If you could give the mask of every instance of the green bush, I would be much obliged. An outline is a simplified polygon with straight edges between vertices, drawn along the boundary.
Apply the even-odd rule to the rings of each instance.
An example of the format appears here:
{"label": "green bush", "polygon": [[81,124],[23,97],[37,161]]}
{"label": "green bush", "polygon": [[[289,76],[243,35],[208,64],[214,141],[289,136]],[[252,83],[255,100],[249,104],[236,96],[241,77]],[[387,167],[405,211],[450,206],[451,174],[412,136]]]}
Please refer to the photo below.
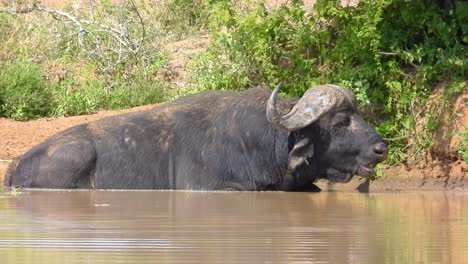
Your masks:
{"label": "green bush", "polygon": [[461,140],[458,146],[458,152],[461,158],[462,159],[467,162],[468,162],[468,129],[466,128],[462,130],[456,135],[460,136]]}
{"label": "green bush", "polygon": [[[355,7],[342,7],[339,1],[318,0],[312,11],[300,0],[294,0],[275,9],[268,9],[262,2],[248,12],[233,14],[225,32],[215,34],[209,48],[191,64],[192,80],[196,90],[222,89],[236,90],[262,84],[273,86],[280,82],[284,82],[284,91],[288,94],[300,96],[305,90],[314,85],[324,83],[337,83],[350,88],[356,95],[361,108],[365,109],[371,122],[377,125],[377,129],[390,143],[389,163],[396,163],[407,160],[410,147],[417,158],[422,158],[425,150],[433,144],[424,139],[431,131],[415,133],[418,110],[425,106],[433,84],[439,81],[451,81],[464,79],[467,74],[467,60],[463,50],[467,44],[466,11],[467,3],[457,2],[457,7],[450,9],[439,8],[436,1],[423,0],[407,1],[379,1],[363,0]],[[423,126],[431,129],[431,123]]]}
{"label": "green bush", "polygon": [[109,92],[107,98],[106,104],[109,109],[118,109],[129,108],[138,106],[143,105],[159,103],[165,100],[166,98],[165,88],[166,84],[143,77],[139,78],[141,79],[135,80],[130,83],[122,82],[124,83],[117,83]]}
{"label": "green bush", "polygon": [[41,66],[32,62],[25,60],[16,60],[10,63],[0,63],[0,115],[17,120],[24,120],[36,118],[47,115],[49,111],[49,105],[50,95],[46,88],[46,83],[44,79],[44,73]]}
{"label": "green bush", "polygon": [[164,6],[164,10],[161,12],[163,24],[168,28],[178,29],[181,30],[185,30],[188,28],[200,27],[205,24],[206,18],[205,12],[206,6],[206,0],[196,0],[192,1],[184,0],[168,0]]}
{"label": "green bush", "polygon": [[216,29],[223,25],[228,25],[235,8],[236,1],[228,0],[167,0],[159,14],[159,18],[162,24],[166,29],[171,31],[176,34],[185,34],[198,31],[196,30],[207,28]]}
{"label": "green bush", "polygon": [[83,83],[70,79],[61,81],[52,86],[53,101],[51,114],[55,116],[70,116],[84,114],[89,114],[101,110],[109,110],[129,108],[137,106],[162,102],[166,98],[165,93],[165,88],[166,84],[149,79],[148,77],[141,76],[126,80],[113,80],[112,85],[108,87],[103,80],[95,79],[87,80]]}
{"label": "green bush", "polygon": [[[11,63],[0,63],[0,115],[17,120],[26,120],[49,116],[68,116],[93,113],[99,110],[105,110],[129,108],[141,105],[159,103],[166,99],[166,83],[153,80],[148,73],[141,73],[131,76],[115,78],[108,82],[103,78],[98,78],[87,76],[82,72],[69,74],[62,79],[53,81],[45,81],[43,68],[38,64],[23,60],[17,60]],[[75,75],[80,73],[80,79]]]}
{"label": "green bush", "polygon": [[52,115],[57,116],[68,116],[84,114],[89,114],[103,108],[106,97],[104,89],[104,82],[100,80],[90,80],[86,81],[82,84],[70,78],[56,83],[51,86],[53,96],[52,107]]}

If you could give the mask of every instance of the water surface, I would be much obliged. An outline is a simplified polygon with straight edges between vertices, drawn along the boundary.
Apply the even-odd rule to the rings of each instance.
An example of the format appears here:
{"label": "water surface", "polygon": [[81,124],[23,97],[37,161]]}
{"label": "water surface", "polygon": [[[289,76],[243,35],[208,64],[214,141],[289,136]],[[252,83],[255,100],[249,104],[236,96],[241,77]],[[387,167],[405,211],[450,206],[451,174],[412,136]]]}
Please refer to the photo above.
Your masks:
{"label": "water surface", "polygon": [[228,263],[468,263],[468,194],[460,192],[427,192],[362,194],[353,192],[291,193],[279,192],[206,192],[134,191],[62,191],[22,190],[18,193],[5,188],[0,194],[0,263],[7,263]]}

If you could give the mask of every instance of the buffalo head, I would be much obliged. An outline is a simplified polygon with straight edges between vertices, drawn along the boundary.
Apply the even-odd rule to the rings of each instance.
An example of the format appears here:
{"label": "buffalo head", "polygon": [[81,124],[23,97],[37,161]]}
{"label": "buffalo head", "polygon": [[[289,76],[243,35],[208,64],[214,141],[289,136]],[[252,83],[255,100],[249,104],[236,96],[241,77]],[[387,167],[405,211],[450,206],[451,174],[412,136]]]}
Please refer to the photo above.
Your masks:
{"label": "buffalo head", "polygon": [[276,99],[278,91],[281,85],[277,86],[269,98],[267,106],[267,118],[276,128],[285,131],[289,134],[289,151],[288,168],[291,173],[309,174],[337,182],[348,182],[354,175],[369,176],[373,174],[375,165],[385,159],[387,154],[387,147],[383,140],[363,119],[357,112],[356,101],[352,93],[343,87],[328,84],[317,86],[308,90],[297,102],[289,113],[282,115],[278,114],[276,108]]}

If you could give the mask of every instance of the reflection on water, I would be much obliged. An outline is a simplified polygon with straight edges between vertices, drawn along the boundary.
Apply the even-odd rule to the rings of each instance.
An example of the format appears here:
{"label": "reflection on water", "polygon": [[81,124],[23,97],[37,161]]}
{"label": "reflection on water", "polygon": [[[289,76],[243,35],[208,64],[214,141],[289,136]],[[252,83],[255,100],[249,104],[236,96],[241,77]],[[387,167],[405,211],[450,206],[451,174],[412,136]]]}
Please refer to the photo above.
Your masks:
{"label": "reflection on water", "polygon": [[461,193],[426,192],[422,193],[388,193],[364,194],[347,192],[299,193],[264,192],[223,193],[144,191],[39,191],[24,190],[19,195],[5,190],[0,196],[0,263],[69,263],[76,262],[99,263],[209,263],[213,262],[234,263],[403,263],[468,263],[468,195]]}

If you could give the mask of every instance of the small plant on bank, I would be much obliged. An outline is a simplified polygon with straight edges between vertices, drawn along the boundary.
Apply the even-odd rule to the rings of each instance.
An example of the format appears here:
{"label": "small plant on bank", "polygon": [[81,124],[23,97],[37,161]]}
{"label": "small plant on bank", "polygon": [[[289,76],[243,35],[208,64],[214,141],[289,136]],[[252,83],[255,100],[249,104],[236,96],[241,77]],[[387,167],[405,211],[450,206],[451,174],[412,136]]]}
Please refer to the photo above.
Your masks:
{"label": "small plant on bank", "polygon": [[99,110],[113,110],[131,108],[136,106],[159,103],[166,99],[166,90],[169,86],[165,83],[160,81],[154,80],[148,77],[140,75],[139,77],[133,77],[128,80],[122,79],[114,80],[109,87],[103,80],[97,79],[88,79],[83,82],[71,78],[55,83],[52,87],[53,100],[51,108],[51,115],[58,116],[68,116],[93,113]]}
{"label": "small plant on bank", "polygon": [[222,26],[229,24],[232,16],[237,9],[238,11],[243,4],[232,0],[168,0],[162,6],[158,6],[155,2],[153,6],[157,11],[156,12],[163,27],[173,35],[178,36],[188,35],[196,33],[200,30],[207,29],[212,29],[217,30]]}
{"label": "small plant on bank", "polygon": [[46,88],[43,69],[40,65],[26,60],[17,60],[11,63],[0,63],[0,115],[17,120],[26,120],[48,115],[50,109],[49,104],[50,95]]}
{"label": "small plant on bank", "polygon": [[461,140],[458,146],[458,152],[462,160],[468,162],[468,128],[465,128],[458,133],[457,134],[461,139]]}

